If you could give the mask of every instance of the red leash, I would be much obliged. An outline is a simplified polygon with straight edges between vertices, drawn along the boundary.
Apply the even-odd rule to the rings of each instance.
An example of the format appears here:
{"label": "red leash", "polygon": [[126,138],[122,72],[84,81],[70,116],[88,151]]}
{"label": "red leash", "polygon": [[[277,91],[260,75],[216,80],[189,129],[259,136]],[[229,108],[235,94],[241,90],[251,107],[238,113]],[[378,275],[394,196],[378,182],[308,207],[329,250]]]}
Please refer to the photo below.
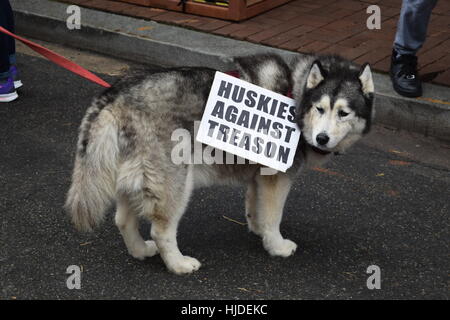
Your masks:
{"label": "red leash", "polygon": [[40,45],[23,38],[12,33],[0,26],[0,32],[4,33],[22,42],[32,49],[45,57],[56,64],[76,74],[89,80],[102,86],[108,88],[112,86],[89,71],[74,63],[67,59],[44,47]]}

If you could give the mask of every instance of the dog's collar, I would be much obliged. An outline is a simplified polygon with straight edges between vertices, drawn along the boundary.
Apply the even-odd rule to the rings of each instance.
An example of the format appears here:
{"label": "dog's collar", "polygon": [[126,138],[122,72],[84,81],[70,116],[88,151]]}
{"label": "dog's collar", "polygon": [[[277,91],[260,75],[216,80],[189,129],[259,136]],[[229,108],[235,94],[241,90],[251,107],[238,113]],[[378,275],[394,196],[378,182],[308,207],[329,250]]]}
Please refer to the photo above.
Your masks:
{"label": "dog's collar", "polygon": [[[225,72],[227,74],[234,77],[239,79],[241,78],[240,76],[240,72],[237,70],[234,70]],[[290,98],[293,98],[292,90],[291,88],[288,90],[289,91],[283,94]]]}

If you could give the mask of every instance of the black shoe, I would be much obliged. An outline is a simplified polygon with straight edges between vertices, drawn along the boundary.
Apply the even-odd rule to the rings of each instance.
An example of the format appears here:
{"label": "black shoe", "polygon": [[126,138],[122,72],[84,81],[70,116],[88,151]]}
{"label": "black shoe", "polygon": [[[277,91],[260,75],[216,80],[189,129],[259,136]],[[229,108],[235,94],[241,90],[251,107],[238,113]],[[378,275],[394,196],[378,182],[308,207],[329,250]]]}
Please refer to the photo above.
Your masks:
{"label": "black shoe", "polygon": [[398,55],[396,51],[394,50],[392,55],[390,73],[391,78],[393,85],[394,90],[399,94],[403,96],[410,97],[420,97],[422,94],[422,85],[421,81],[418,76],[417,67],[417,57],[413,55]]}

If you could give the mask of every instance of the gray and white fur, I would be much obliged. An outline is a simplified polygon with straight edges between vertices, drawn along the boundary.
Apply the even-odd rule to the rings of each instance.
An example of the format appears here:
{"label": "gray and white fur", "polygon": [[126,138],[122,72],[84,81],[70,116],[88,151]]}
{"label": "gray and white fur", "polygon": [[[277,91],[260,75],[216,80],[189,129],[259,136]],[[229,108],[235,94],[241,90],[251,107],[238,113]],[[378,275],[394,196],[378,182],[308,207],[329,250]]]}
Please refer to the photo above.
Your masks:
{"label": "gray and white fur", "polygon": [[[266,250],[273,256],[288,257],[295,252],[297,245],[282,236],[279,229],[285,202],[294,178],[304,165],[315,166],[325,161],[335,152],[342,152],[369,131],[373,112],[373,97],[374,89],[370,68],[367,64],[361,68],[337,56],[301,56],[289,65],[276,55],[261,55],[234,59],[241,78],[270,90],[283,94],[292,89],[294,97],[298,103],[297,114],[298,123],[303,132],[293,165],[286,173],[279,172],[274,175],[261,175],[259,164],[209,165],[174,164],[171,160],[171,151],[177,142],[170,139],[174,129],[185,128],[194,134],[194,122],[201,119],[215,71],[207,68],[173,68],[124,78],[96,98],[81,123],[72,181],[65,205],[77,229],[90,231],[102,221],[109,207],[116,203],[115,221],[130,254],[138,260],[160,254],[168,269],[177,274],[191,273],[201,266],[197,259],[181,254],[177,244],[177,231],[178,223],[186,209],[192,192],[196,187],[217,184],[246,184],[245,214],[250,230],[261,237]],[[144,241],[138,229],[139,216],[151,220],[151,240]]]}

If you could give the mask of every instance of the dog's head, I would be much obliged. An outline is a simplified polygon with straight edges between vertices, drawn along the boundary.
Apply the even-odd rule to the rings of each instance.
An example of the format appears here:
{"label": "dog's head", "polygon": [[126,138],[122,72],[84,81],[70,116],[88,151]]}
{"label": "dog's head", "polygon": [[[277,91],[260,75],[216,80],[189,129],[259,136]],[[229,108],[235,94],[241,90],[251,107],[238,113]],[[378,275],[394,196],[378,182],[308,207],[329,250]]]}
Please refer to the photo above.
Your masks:
{"label": "dog's head", "polygon": [[[374,112],[374,86],[371,69],[367,63],[359,67],[341,58],[335,57],[322,58],[322,59],[311,60],[307,63],[300,64],[299,70],[293,72],[294,94],[299,104],[297,112],[298,124],[306,141],[311,145],[324,151],[337,152],[342,152],[358,140],[365,134],[369,132]],[[302,77],[297,79],[294,77]]]}

